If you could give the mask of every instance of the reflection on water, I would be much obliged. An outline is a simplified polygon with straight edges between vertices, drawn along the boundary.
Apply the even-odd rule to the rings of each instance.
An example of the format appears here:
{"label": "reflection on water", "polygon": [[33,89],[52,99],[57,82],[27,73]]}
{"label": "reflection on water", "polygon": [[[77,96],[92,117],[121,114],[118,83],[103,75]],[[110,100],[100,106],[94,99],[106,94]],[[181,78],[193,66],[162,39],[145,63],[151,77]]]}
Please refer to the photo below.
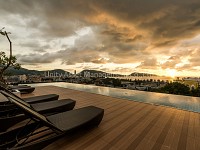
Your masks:
{"label": "reflection on water", "polygon": [[133,90],[121,89],[106,87],[97,86],[93,85],[89,85],[77,84],[61,82],[56,82],[58,83],[44,83],[32,84],[32,86],[45,86],[52,85],[67,88],[82,91],[99,94],[109,96],[126,99],[131,100],[148,103],[159,105],[163,105],[173,107],[196,112],[200,112],[200,98],[196,97],[185,96],[175,95],[170,94],[156,93],[140,91]]}

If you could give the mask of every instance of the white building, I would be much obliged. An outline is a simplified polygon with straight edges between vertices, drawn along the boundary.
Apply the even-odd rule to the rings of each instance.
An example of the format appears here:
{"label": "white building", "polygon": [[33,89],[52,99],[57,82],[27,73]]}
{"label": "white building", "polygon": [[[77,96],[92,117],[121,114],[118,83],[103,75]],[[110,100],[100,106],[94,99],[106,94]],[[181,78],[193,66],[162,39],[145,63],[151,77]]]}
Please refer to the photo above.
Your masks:
{"label": "white building", "polygon": [[19,80],[23,82],[25,82],[27,80],[27,76],[25,74],[23,75],[19,75]]}

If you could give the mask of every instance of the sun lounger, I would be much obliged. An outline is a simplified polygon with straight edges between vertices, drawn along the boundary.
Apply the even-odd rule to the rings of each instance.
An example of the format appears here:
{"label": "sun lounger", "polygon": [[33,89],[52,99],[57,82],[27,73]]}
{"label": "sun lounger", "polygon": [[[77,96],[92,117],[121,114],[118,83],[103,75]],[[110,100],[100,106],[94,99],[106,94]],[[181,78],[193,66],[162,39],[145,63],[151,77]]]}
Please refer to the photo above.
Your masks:
{"label": "sun lounger", "polygon": [[[55,101],[40,103],[36,104],[28,105],[27,106],[36,111],[46,116],[58,113],[65,111],[72,110],[74,107],[76,102],[74,100],[68,99],[64,99]],[[4,132],[5,131],[16,124],[28,118],[27,117],[27,116],[23,114],[23,111],[19,108],[14,109],[9,111],[0,112],[1,116],[0,117],[0,123],[1,121],[0,128],[0,132]]]}
{"label": "sun lounger", "polygon": [[[45,102],[41,103],[28,104],[28,103],[24,101],[20,98],[12,93],[11,93],[13,97],[17,98],[20,103],[22,103],[28,107],[33,109],[38,112],[46,115],[53,114],[69,110],[73,109],[75,105],[75,101],[70,99],[66,99],[54,101]],[[0,124],[0,132],[4,131],[4,130],[9,128],[11,126],[15,124],[12,122],[16,122],[24,118],[18,114],[24,113],[20,109],[13,104],[15,107],[14,109],[10,109],[5,111],[0,111],[0,122],[3,121],[4,121],[4,124]],[[9,92],[8,90],[4,89],[5,91]],[[7,119],[7,124],[5,123],[6,121]]]}
{"label": "sun lounger", "polygon": [[[34,104],[29,104],[25,102],[22,100],[19,102],[23,103],[29,107],[34,109],[35,110],[40,113],[47,114],[53,113],[60,112],[64,110],[68,110],[73,109],[73,108],[75,105],[75,101],[70,99],[61,99],[61,100],[46,102]],[[5,117],[10,117],[23,113],[19,108],[14,105],[16,107],[13,109],[9,109],[4,111],[0,111],[0,118]]]}
{"label": "sun lounger", "polygon": [[79,109],[47,116],[42,115],[33,109],[29,107],[23,103],[21,103],[19,98],[15,97],[10,93],[2,89],[1,92],[4,96],[8,97],[14,104],[23,110],[25,114],[29,116],[29,118],[35,123],[27,123],[25,126],[17,128],[13,130],[0,134],[0,148],[9,149],[19,149],[28,150],[41,149],[45,147],[54,141],[63,136],[69,133],[75,132],[88,129],[88,128],[98,126],[102,119],[103,118],[104,110],[100,108],[92,106],[85,107]]}
{"label": "sun lounger", "polygon": [[[33,104],[42,102],[46,102],[56,100],[58,100],[59,96],[60,95],[54,94],[47,94],[49,95],[36,96],[27,98],[23,98],[24,101],[30,104]],[[4,111],[7,110],[7,111],[15,108],[16,106],[8,101],[6,97],[5,99],[0,101],[0,111]],[[1,112],[0,115],[1,117]]]}
{"label": "sun lounger", "polygon": [[8,86],[9,89],[14,90],[18,90],[23,94],[32,93],[35,89],[36,88],[26,85],[16,85],[12,86]]}
{"label": "sun lounger", "polygon": [[12,89],[15,88],[19,88],[28,87],[32,87],[28,85],[8,85],[8,87]]}
{"label": "sun lounger", "polygon": [[32,93],[35,89],[35,87],[31,87],[27,86],[28,87],[24,87],[12,88],[12,90],[16,90],[15,89],[19,91],[20,91],[21,94],[25,94]]}
{"label": "sun lounger", "polygon": [[16,90],[20,91],[21,95],[22,94],[32,93],[35,89],[36,88],[26,85],[15,85],[11,86],[8,86],[8,88],[12,90]]}
{"label": "sun lounger", "polygon": [[[32,104],[40,102],[45,102],[49,101],[56,100],[59,98],[59,95],[55,94],[48,94],[46,95],[36,96],[25,98],[23,98],[24,101],[30,104]],[[4,105],[9,103],[7,102],[11,102],[6,99],[5,99],[0,101],[0,105]]]}
{"label": "sun lounger", "polygon": [[23,98],[24,101],[30,104],[32,104],[40,102],[45,102],[49,101],[56,100],[59,98],[59,95],[55,94],[47,94],[49,95],[44,95],[31,97],[27,98]]}

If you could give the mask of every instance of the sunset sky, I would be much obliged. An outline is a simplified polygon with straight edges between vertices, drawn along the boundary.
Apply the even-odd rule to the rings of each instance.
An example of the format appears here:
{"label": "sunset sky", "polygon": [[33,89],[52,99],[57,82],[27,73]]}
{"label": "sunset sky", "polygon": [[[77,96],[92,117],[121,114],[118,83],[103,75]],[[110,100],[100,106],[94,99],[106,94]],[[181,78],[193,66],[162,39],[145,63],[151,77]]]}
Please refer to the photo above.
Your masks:
{"label": "sunset sky", "polygon": [[[94,69],[108,72],[128,74],[134,72],[154,73],[159,75],[192,76],[200,76],[200,0],[0,0],[0,29],[5,26],[5,30],[12,33],[9,35],[13,43],[13,52],[22,66],[28,69],[46,70],[51,69],[62,69],[72,72],[75,70],[80,71],[84,69]],[[9,52],[9,44],[5,37],[0,36],[0,51]]]}

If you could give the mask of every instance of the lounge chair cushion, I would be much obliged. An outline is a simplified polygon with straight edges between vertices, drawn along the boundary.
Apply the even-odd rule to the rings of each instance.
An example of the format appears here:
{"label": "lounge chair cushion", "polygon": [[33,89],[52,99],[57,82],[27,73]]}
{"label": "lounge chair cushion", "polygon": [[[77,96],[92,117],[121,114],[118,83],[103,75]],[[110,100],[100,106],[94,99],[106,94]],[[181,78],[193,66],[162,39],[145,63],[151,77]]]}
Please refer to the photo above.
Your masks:
{"label": "lounge chair cushion", "polygon": [[[100,108],[93,106],[90,106],[86,107],[61,113],[50,116],[47,116],[47,119],[55,126],[59,129],[65,132],[66,131],[70,130],[71,131],[75,128],[84,124],[87,125],[87,124],[85,123],[90,122],[90,126],[91,124],[90,120],[91,121],[93,121],[93,119],[97,119],[98,120],[98,117],[101,121],[104,111],[104,110]],[[94,121],[93,124],[97,124],[100,122],[96,121]]]}
{"label": "lounge chair cushion", "polygon": [[36,111],[43,114],[54,113],[62,112],[66,110],[70,110],[73,109],[74,105],[75,107],[75,101],[70,99],[64,99],[60,100],[47,102],[42,103],[32,104],[31,105]]}
{"label": "lounge chair cushion", "polygon": [[53,100],[57,100],[59,97],[59,95],[55,94],[47,94],[49,95],[44,95],[31,97],[27,98],[23,98],[24,101],[30,104],[32,104],[40,102],[45,102]]}

